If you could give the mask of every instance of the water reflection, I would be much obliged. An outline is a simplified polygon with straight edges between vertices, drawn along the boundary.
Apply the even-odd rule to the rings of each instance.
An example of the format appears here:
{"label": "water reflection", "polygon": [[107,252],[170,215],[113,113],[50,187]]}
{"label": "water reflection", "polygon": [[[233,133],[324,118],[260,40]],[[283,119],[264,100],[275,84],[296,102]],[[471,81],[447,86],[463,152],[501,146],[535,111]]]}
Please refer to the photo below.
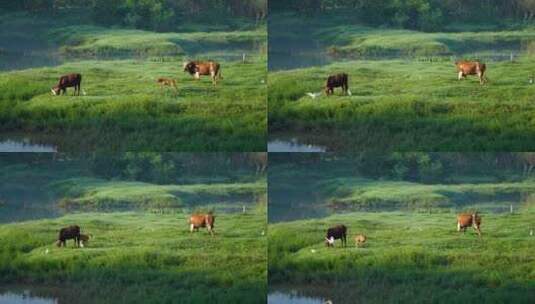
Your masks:
{"label": "water reflection", "polygon": [[8,139],[0,142],[0,152],[36,152],[40,153],[47,152],[57,152],[57,147],[52,145],[32,143],[30,139],[24,138],[25,139],[18,140]]}
{"label": "water reflection", "polygon": [[4,293],[0,293],[0,304],[55,304],[59,303],[57,299],[53,298],[47,298],[35,296],[31,295],[30,290],[25,290],[21,292],[14,292],[8,291]]}
{"label": "water reflection", "polygon": [[314,297],[300,296],[296,293],[285,293],[276,291],[268,294],[268,304],[320,304],[329,303],[323,299]]}
{"label": "water reflection", "polygon": [[296,138],[292,138],[292,139],[288,141],[284,140],[278,140],[278,139],[268,142],[268,152],[325,152],[326,148],[321,146],[308,144],[300,144]]}

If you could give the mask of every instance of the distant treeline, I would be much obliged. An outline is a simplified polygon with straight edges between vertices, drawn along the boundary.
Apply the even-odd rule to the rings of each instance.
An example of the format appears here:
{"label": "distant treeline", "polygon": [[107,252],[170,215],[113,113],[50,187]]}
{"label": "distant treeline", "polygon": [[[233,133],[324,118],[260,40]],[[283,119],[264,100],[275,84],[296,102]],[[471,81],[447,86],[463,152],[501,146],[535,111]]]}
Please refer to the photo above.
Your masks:
{"label": "distant treeline", "polygon": [[62,154],[44,153],[5,153],[0,156],[0,171],[8,175],[10,168],[16,164],[34,167],[38,170],[46,170],[49,166],[56,171],[59,167],[64,171],[74,170],[83,175],[91,175],[101,178],[139,181],[162,184],[180,183],[198,180],[205,182],[211,180],[216,183],[220,179],[240,181],[242,179],[250,181],[251,176],[257,175],[257,167],[268,161],[264,153],[175,153],[130,152],[126,153],[106,153]]}
{"label": "distant treeline", "polygon": [[274,154],[270,155],[270,164],[290,171],[302,169],[307,170],[313,170],[317,169],[324,174],[328,174],[328,170],[369,178],[379,178],[394,179],[418,182],[446,182],[455,180],[458,176],[471,177],[479,177],[479,180],[490,179],[499,179],[508,180],[521,177],[525,178],[535,173],[535,153],[462,153],[400,152],[383,154],[375,152],[364,152],[360,153],[341,154],[325,153],[306,153]]}
{"label": "distant treeline", "polygon": [[117,25],[132,26],[137,28],[163,31],[175,29],[180,23],[202,21],[211,24],[230,18],[247,18],[254,19],[258,22],[264,20],[267,14],[267,0],[19,0],[17,1],[0,1],[0,10],[15,11],[25,11],[35,14],[52,14],[75,9],[85,11],[90,14],[92,20],[96,23],[106,25]]}
{"label": "distant treeline", "polygon": [[490,23],[502,21],[506,18],[521,22],[530,22],[534,20],[535,14],[535,0],[529,0],[417,0],[269,0],[270,12],[277,11],[292,11],[311,15],[336,10],[345,11],[364,23],[377,26],[381,25],[402,27],[409,29],[432,31],[441,29],[444,25],[459,22],[473,23],[477,22]]}

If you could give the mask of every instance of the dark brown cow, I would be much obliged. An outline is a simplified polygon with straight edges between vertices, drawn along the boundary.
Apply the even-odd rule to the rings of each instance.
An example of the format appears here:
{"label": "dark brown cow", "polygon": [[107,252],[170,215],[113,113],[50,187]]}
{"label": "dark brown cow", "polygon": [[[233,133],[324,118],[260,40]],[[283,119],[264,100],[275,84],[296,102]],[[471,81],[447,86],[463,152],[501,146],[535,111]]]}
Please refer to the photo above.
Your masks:
{"label": "dark brown cow", "polygon": [[220,64],[214,61],[192,61],[188,62],[185,62],[183,68],[184,66],[184,71],[195,77],[195,79],[200,79],[200,75],[210,75],[211,78],[214,85],[218,84],[217,83],[217,79],[222,79],[221,75]]}
{"label": "dark brown cow", "polygon": [[342,243],[342,246],[346,247],[346,241],[347,227],[344,225],[338,225],[328,229],[327,232],[325,239],[325,243],[327,247],[333,246],[334,248],[334,242],[336,239],[340,239]]}
{"label": "dark brown cow", "polygon": [[481,236],[481,232],[480,228],[481,224],[481,218],[476,212],[474,213],[462,213],[457,215],[457,231],[461,231],[466,232],[466,229],[470,226],[474,228],[479,236]]}
{"label": "dark brown cow", "polygon": [[82,74],[74,73],[76,74],[71,74],[65,75],[60,77],[58,85],[55,86],[51,89],[54,96],[55,95],[65,94],[68,87],[74,87],[75,91],[74,91],[73,95],[80,95],[80,90],[82,78]]}
{"label": "dark brown cow", "polygon": [[75,247],[79,247],[80,245],[80,227],[77,225],[73,225],[60,229],[58,239],[56,243],[58,247],[66,247],[66,241],[70,239],[74,239],[75,243]]}
{"label": "dark brown cow", "polygon": [[214,236],[213,228],[214,228],[215,217],[211,214],[192,214],[189,221],[190,227],[190,232],[196,231],[200,228],[202,228],[206,227],[211,235]]}
{"label": "dark brown cow", "polygon": [[339,87],[341,87],[343,92],[347,95],[349,90],[348,83],[348,75],[345,73],[339,73],[341,74],[332,75],[328,76],[325,87],[325,91],[326,95],[329,95],[334,94],[334,88]]}
{"label": "dark brown cow", "polygon": [[457,69],[458,75],[458,81],[464,78],[468,75],[477,75],[479,79],[481,85],[483,85],[486,81],[485,73],[486,69],[486,65],[478,61],[456,61],[455,64]]}

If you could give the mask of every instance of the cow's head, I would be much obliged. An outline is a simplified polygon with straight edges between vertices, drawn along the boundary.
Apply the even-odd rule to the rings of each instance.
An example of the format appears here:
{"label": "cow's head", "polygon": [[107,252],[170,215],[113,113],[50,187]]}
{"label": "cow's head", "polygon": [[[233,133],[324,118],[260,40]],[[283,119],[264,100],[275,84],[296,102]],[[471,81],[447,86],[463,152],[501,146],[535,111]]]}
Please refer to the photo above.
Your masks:
{"label": "cow's head", "polygon": [[59,247],[61,247],[61,241],[59,240],[56,241],[56,246]]}
{"label": "cow's head", "polygon": [[325,243],[327,247],[334,246],[334,237],[332,236],[329,238],[325,237]]}
{"label": "cow's head", "polygon": [[54,96],[57,96],[59,94],[60,90],[61,89],[57,86],[56,86],[52,88],[51,91]]}
{"label": "cow's head", "polygon": [[192,75],[195,74],[196,70],[196,64],[193,62],[185,62],[183,66],[184,68],[184,72],[187,72]]}

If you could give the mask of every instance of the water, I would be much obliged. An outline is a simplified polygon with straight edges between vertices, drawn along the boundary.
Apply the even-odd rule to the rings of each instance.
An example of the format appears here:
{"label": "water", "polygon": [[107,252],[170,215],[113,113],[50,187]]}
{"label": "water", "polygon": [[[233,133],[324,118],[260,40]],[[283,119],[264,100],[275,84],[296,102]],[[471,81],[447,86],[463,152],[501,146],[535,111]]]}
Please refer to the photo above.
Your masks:
{"label": "water", "polygon": [[30,290],[25,290],[21,292],[13,292],[9,291],[0,294],[0,304],[55,304],[59,303],[58,299],[54,298],[48,298],[36,296],[31,295]]}
{"label": "water", "polygon": [[326,302],[324,299],[316,297],[300,296],[296,294],[279,292],[280,291],[276,291],[268,294],[268,304],[323,304]]}
{"label": "water", "polygon": [[26,138],[22,138],[24,139],[18,140],[8,139],[0,142],[0,152],[32,152],[36,153],[51,152],[57,152],[57,147],[53,145],[32,143],[30,139]]}
{"label": "water", "polygon": [[0,52],[0,71],[20,70],[24,69],[33,68],[55,66],[60,65],[64,60],[53,50],[45,49],[43,50],[13,51],[8,51]]}
{"label": "water", "polygon": [[268,142],[268,152],[301,152],[299,153],[306,152],[324,152],[327,150],[325,147],[316,145],[306,144],[300,144],[296,138],[292,138],[290,141],[276,139]]}

